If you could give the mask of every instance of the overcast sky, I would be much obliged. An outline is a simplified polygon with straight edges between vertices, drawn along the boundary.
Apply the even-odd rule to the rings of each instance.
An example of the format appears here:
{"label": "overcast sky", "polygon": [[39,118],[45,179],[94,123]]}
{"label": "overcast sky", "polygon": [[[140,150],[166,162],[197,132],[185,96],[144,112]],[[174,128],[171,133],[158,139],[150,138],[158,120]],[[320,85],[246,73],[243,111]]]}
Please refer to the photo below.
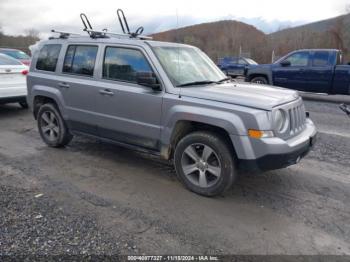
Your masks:
{"label": "overcast sky", "polygon": [[107,27],[111,31],[120,31],[116,16],[117,7],[123,9],[129,21],[129,26],[133,28],[143,25],[146,33],[152,33],[167,30],[177,26],[177,13],[179,27],[205,22],[227,19],[233,19],[240,20],[253,25],[266,32],[276,31],[279,27],[291,26],[324,19],[343,14],[350,0],[230,0],[203,0],[199,1],[181,0],[170,1],[164,0],[145,0],[141,1],[131,0],[122,1],[110,0],[87,1],[80,0],[0,0],[0,25],[5,33],[14,35],[23,34],[25,30],[33,28],[41,32],[41,36],[46,36],[50,29],[76,31],[80,31],[82,27],[79,17],[80,12],[85,12],[92,22],[94,29],[102,29]]}

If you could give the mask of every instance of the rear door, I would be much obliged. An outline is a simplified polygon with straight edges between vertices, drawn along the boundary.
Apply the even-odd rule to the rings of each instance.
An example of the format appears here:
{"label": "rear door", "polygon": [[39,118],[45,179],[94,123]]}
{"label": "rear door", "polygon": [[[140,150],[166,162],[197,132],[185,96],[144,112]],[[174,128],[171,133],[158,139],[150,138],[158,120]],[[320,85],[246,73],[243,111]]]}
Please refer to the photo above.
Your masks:
{"label": "rear door", "polygon": [[[273,81],[274,85],[288,88],[297,90],[301,90],[303,91],[307,89],[307,75],[310,65],[310,54],[307,50],[293,53],[281,61],[277,64],[274,64],[273,69]],[[284,61],[288,62],[291,64],[287,66],[282,66]]]}
{"label": "rear door", "polygon": [[60,64],[61,71],[56,78],[56,86],[60,91],[64,98],[65,108],[68,115],[67,123],[71,129],[82,132],[97,135],[96,110],[96,104],[97,82],[94,77],[95,73],[95,64],[98,52],[98,45],[90,44],[67,44],[64,54],[63,63]]}
{"label": "rear door", "polygon": [[98,122],[99,135],[106,138],[142,147],[153,150],[159,149],[161,109],[162,105],[163,91],[156,91],[149,87],[138,85],[136,82],[136,72],[151,72],[156,73],[146,53],[142,48],[125,46],[118,46],[112,45],[105,47],[104,52],[100,60],[102,62],[100,66],[102,72],[100,74],[102,79],[98,84],[99,89],[97,95],[97,111],[99,115]]}
{"label": "rear door", "polygon": [[329,93],[331,89],[332,85],[332,81],[334,72],[334,66],[336,62],[336,58],[332,52],[326,51],[315,51],[311,53],[311,66],[308,71],[307,77],[308,83],[305,89],[305,91],[321,93]]}

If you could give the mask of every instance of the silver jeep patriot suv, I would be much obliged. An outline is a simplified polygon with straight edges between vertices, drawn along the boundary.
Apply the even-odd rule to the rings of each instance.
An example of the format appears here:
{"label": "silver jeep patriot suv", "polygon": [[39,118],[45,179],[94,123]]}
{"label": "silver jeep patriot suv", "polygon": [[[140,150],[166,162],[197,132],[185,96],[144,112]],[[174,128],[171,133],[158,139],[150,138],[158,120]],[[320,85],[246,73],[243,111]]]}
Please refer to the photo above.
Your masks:
{"label": "silver jeep patriot suv", "polygon": [[134,149],[158,155],[165,159],[173,160],[179,180],[190,190],[201,195],[212,196],[220,194],[231,187],[239,170],[268,170],[282,168],[296,163],[307,154],[314,142],[316,133],[315,127],[305,111],[302,99],[295,91],[273,87],[234,82],[227,78],[213,62],[198,48],[187,45],[153,41],[138,38],[71,36],[63,35],[40,42],[37,49],[34,53],[27,80],[28,93],[27,99],[37,121],[40,134],[45,143],[52,147],[61,147],[67,145],[74,135],[87,135]]}

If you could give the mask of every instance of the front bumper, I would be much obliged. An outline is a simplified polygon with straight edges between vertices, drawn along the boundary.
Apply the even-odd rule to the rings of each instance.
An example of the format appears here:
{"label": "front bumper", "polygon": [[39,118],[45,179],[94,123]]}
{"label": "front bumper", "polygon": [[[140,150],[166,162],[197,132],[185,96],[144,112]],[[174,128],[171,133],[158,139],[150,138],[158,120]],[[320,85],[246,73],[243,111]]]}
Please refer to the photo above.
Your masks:
{"label": "front bumper", "polygon": [[250,143],[249,145],[254,153],[257,156],[249,159],[239,158],[239,168],[243,170],[264,171],[278,169],[286,167],[297,163],[304,157],[305,157],[316,142],[317,132],[315,127],[311,120],[307,118],[306,128],[299,134],[289,140],[285,141],[279,138],[251,139],[249,139]]}

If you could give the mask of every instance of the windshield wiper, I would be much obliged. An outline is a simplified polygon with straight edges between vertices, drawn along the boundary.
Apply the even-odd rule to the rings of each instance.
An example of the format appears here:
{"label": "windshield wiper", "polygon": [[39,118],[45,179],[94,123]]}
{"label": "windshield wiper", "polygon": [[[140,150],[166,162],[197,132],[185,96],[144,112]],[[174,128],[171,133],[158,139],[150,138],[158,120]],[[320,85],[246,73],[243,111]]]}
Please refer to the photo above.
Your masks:
{"label": "windshield wiper", "polygon": [[196,85],[202,85],[216,83],[215,81],[206,80],[204,81],[197,81],[181,84],[176,86],[178,87],[182,87]]}

